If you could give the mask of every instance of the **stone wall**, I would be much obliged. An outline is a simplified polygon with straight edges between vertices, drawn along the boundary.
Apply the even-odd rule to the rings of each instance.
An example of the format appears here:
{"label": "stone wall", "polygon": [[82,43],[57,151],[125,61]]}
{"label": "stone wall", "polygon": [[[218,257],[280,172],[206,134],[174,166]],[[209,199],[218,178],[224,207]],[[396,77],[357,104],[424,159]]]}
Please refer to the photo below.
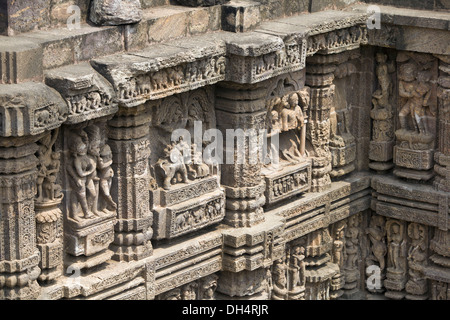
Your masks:
{"label": "stone wall", "polygon": [[[372,28],[367,5],[350,1],[120,1],[34,1],[25,8],[18,7],[20,2],[8,1],[0,7],[0,33],[0,98],[0,299],[153,300],[304,300],[371,299],[449,300],[450,133],[449,116],[450,68],[449,15],[442,0],[419,11],[380,4],[380,28]],[[69,5],[78,5],[81,25],[67,24]]]}

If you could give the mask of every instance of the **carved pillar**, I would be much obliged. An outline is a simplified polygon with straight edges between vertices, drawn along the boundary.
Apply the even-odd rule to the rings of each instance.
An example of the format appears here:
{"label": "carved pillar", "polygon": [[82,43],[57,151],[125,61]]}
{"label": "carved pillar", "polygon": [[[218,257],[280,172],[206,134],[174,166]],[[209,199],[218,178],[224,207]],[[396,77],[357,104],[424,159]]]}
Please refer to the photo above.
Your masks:
{"label": "carved pillar", "polygon": [[111,258],[113,252],[108,248],[114,238],[114,224],[116,217],[116,204],[111,197],[111,184],[114,173],[111,167],[112,161],[111,147],[108,143],[106,122],[118,109],[113,89],[110,83],[93,69],[89,63],[81,63],[75,66],[71,65],[46,72],[45,79],[46,84],[56,89],[65,100],[68,106],[68,116],[65,124],[61,129],[59,145],[61,152],[61,181],[64,198],[62,209],[64,217],[64,249],[67,254],[64,265],[76,269],[88,269],[103,263]]}
{"label": "carved pillar", "polygon": [[372,95],[372,103],[373,107],[370,113],[372,121],[372,133],[369,151],[369,159],[373,161],[368,164],[370,168],[379,172],[385,172],[393,167],[392,159],[393,157],[393,149],[395,141],[394,128],[394,117],[393,90],[394,82],[393,78],[395,69],[394,61],[390,60],[387,54],[379,51],[376,55],[376,74],[378,81],[377,89]]}
{"label": "carved pillar", "polygon": [[60,207],[63,197],[59,183],[60,159],[60,152],[56,151],[54,146],[60,129],[56,129],[51,132],[44,135],[37,143],[38,149],[36,154],[38,158],[37,192],[35,199],[36,225],[37,246],[41,255],[40,263],[41,273],[38,279],[43,283],[48,284],[63,274],[63,217]]}
{"label": "carved pillar", "polygon": [[33,142],[37,139],[33,138],[15,140],[14,146],[8,145],[4,139],[1,140],[0,157],[0,216],[1,220],[0,231],[2,236],[0,254],[0,299],[37,299],[40,289],[37,279],[40,273],[40,268],[38,267],[40,254],[36,246],[36,230],[34,206],[34,201],[37,173],[36,167],[38,162],[34,154],[37,150],[37,145]]}
{"label": "carved pillar", "polygon": [[[337,265],[332,262],[330,253],[332,252],[333,242],[327,227],[319,230],[313,231],[304,238],[305,255],[306,271],[306,285],[305,300],[329,300],[332,287],[332,279],[338,271]],[[301,239],[299,244],[302,243]]]}
{"label": "carved pillar", "polygon": [[139,260],[152,255],[152,248],[151,239],[153,235],[152,225],[153,217],[150,208],[150,195],[149,191],[151,180],[149,167],[150,145],[148,135],[149,131],[150,115],[144,112],[144,106],[132,108],[121,108],[118,114],[108,122],[110,131],[109,135],[113,158],[112,167],[116,173],[112,183],[111,194],[117,205],[117,221],[114,228],[115,232],[114,240],[111,248],[114,252],[113,260],[126,261]]}
{"label": "carved pillar", "polygon": [[435,228],[433,237],[430,241],[429,248],[432,250],[430,251],[429,264],[423,270],[427,279],[432,280],[428,283],[431,283],[431,299],[436,300],[446,300],[450,299],[450,294],[448,289],[448,285],[450,282],[450,274],[448,270],[450,263],[450,232],[446,227],[442,226],[442,228]]}
{"label": "carved pillar", "polygon": [[307,137],[310,143],[310,148],[309,152],[312,160],[312,177],[311,192],[321,192],[326,190],[330,187],[331,183],[330,173],[332,169],[331,161],[332,157],[329,145],[330,128],[330,114],[335,88],[333,84],[335,65],[334,67],[332,55],[322,55],[318,54],[307,58],[306,77],[306,83],[311,89],[311,99],[308,117]]}
{"label": "carved pillar", "polygon": [[332,157],[332,170],[330,173],[331,178],[338,178],[350,173],[356,169],[356,139],[352,132],[352,115],[353,111],[349,101],[346,82],[347,77],[356,71],[355,65],[350,61],[353,57],[359,57],[359,50],[341,52],[334,55],[336,66],[334,73],[334,78],[335,92],[330,114],[330,137],[329,146]]}
{"label": "carved pillar", "polygon": [[221,168],[221,183],[226,193],[226,211],[224,223],[233,227],[251,227],[265,221],[263,207],[266,201],[264,194],[265,185],[261,178],[262,160],[258,152],[262,150],[257,138],[265,128],[266,116],[264,96],[265,91],[255,85],[229,85],[221,84],[217,91],[218,98],[216,104],[217,126],[222,133],[225,143],[223,147],[224,153],[223,164]]}
{"label": "carved pillar", "polygon": [[436,162],[434,169],[436,176],[434,181],[434,185],[437,190],[450,192],[450,114],[450,56],[437,56],[439,59],[439,68],[438,89],[438,116],[437,114],[438,122],[438,147],[434,157]]}
{"label": "carved pillar", "polygon": [[60,126],[66,118],[67,112],[67,106],[57,92],[41,83],[23,83],[19,85],[0,85],[0,256],[0,299],[36,299],[40,292],[40,287],[37,281],[41,271],[39,265],[45,268],[40,259],[41,255],[37,247],[37,239],[40,235],[41,230],[36,231],[35,201],[36,187],[38,179],[38,165],[41,169],[40,159],[36,157],[35,153],[39,155],[37,141],[45,138],[49,131]]}

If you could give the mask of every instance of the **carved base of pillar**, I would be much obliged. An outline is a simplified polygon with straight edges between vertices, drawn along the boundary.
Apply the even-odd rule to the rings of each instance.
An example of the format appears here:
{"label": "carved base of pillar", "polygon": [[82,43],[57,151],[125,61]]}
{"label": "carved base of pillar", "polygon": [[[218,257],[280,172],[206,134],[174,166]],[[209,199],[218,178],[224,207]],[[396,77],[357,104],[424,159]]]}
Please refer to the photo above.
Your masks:
{"label": "carved base of pillar", "polygon": [[352,290],[358,287],[358,282],[360,279],[360,274],[358,269],[354,269],[350,270],[346,269],[344,272],[345,276],[345,284],[343,288],[346,290]]}
{"label": "carved base of pillar", "polygon": [[305,273],[306,277],[306,289],[305,296],[306,300],[330,300],[331,278],[336,274],[336,265],[328,261],[326,264],[320,266],[316,266],[312,269],[307,268]]}
{"label": "carved base of pillar", "polygon": [[63,269],[61,265],[60,267],[48,268],[44,270],[41,271],[41,273],[38,278],[39,282],[40,282],[44,285],[50,283],[51,283],[58,277],[63,274]]}
{"label": "carved base of pillar", "polygon": [[435,255],[430,256],[430,260],[434,262],[436,264],[445,267],[450,268],[450,258],[446,257],[437,254],[433,254]]}
{"label": "carved base of pillar", "polygon": [[20,287],[8,288],[2,288],[0,295],[0,300],[33,300],[37,299],[40,293],[41,289],[37,281],[35,280],[29,282],[27,286],[19,288]]}
{"label": "carved base of pillar", "polygon": [[332,165],[333,169],[330,173],[331,178],[335,178],[340,177],[349,173],[355,170],[355,166],[354,162],[356,158],[356,144],[352,143],[343,147],[334,147],[330,146],[330,149],[332,157]]}
{"label": "carved base of pillar", "polygon": [[390,299],[397,300],[401,300],[405,298],[406,294],[404,292],[398,291],[387,291],[384,296]]}
{"label": "carved base of pillar", "polygon": [[84,256],[75,257],[68,255],[65,261],[64,261],[66,270],[70,266],[73,270],[79,269],[79,270],[91,268],[101,264],[111,259],[113,255],[113,251],[108,250],[103,251],[88,257]]}
{"label": "carved base of pillar", "polygon": [[378,172],[379,173],[384,173],[388,171],[394,167],[394,164],[391,162],[370,162],[369,164],[369,168]]}
{"label": "carved base of pillar", "polygon": [[433,178],[435,174],[433,170],[422,171],[407,169],[406,169],[398,167],[394,169],[393,173],[398,177],[408,179],[420,181],[427,181]]}
{"label": "carved base of pillar", "polygon": [[435,179],[433,183],[436,189],[437,190],[450,192],[450,156],[447,156],[439,152],[436,152],[434,158],[436,163],[434,167],[434,172],[435,170],[436,175]]}
{"label": "carved base of pillar", "polygon": [[332,179],[341,177],[350,173],[355,170],[356,167],[355,164],[351,163],[351,164],[343,166],[344,167],[332,168],[334,169],[330,172],[330,176]]}
{"label": "carved base of pillar", "polygon": [[[41,272],[40,267],[35,266],[21,271],[16,270],[16,272],[0,273],[0,300],[32,300],[37,299],[40,293],[41,288],[36,280]],[[20,260],[15,263],[19,265],[27,262],[26,260]],[[27,261],[31,262],[35,259],[32,259]]]}
{"label": "carved base of pillar", "polygon": [[331,282],[330,291],[330,298],[333,299],[339,299],[344,293],[345,292],[341,289],[344,287],[345,282],[345,278],[343,274],[339,273],[338,273],[332,278]]}
{"label": "carved base of pillar", "polygon": [[288,294],[288,300],[305,300],[305,287],[299,287],[295,290],[289,291]]}
{"label": "carved base of pillar", "polygon": [[422,300],[426,300],[428,299],[428,295],[413,295],[407,294],[405,297],[405,299],[410,300],[417,300],[421,301]]}
{"label": "carved base of pillar", "polygon": [[247,301],[252,301],[269,300],[269,296],[267,292],[260,292],[255,294],[242,297],[231,297],[227,295],[216,292],[216,300],[228,300]]}
{"label": "carved base of pillar", "polygon": [[148,257],[152,255],[153,251],[153,247],[150,240],[147,240],[145,244],[139,245],[130,245],[118,246],[114,244],[111,245],[110,248],[114,253],[112,259],[116,261],[125,261],[127,262],[140,260]]}
{"label": "carved base of pillar", "polygon": [[427,296],[424,294],[428,291],[426,278],[425,280],[424,278],[422,279],[413,281],[411,278],[408,282],[407,282],[405,287],[406,291],[409,295],[420,296]]}
{"label": "carved base of pillar", "polygon": [[393,269],[388,269],[386,274],[386,278],[384,282],[384,285],[387,290],[385,294],[385,296],[391,299],[397,299],[395,300],[403,299],[406,294],[403,290],[405,288],[406,282],[406,278],[405,274],[401,271],[391,270]]}
{"label": "carved base of pillar", "polygon": [[394,162],[396,166],[394,173],[398,177],[422,181],[427,181],[434,177],[434,172],[433,168],[434,164],[434,149],[416,150],[402,145],[408,144],[420,144],[420,141],[401,141],[400,144],[394,147]]}
{"label": "carved base of pillar", "polygon": [[223,222],[224,223],[235,228],[248,227],[252,227],[261,223],[265,221],[264,212],[263,208],[259,208],[254,211],[250,212],[240,211],[233,211],[227,210]]}

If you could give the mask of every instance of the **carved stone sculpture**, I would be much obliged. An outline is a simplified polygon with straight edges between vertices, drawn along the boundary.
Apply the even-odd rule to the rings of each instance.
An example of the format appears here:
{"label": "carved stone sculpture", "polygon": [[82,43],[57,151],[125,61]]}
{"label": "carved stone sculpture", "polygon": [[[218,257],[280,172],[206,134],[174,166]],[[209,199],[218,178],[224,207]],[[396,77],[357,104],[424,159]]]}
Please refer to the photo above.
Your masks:
{"label": "carved stone sculpture", "polygon": [[393,158],[394,135],[394,125],[392,101],[393,90],[392,73],[396,70],[392,62],[388,60],[388,56],[384,53],[380,52],[376,54],[376,61],[377,63],[376,72],[378,83],[378,88],[372,95],[372,101],[373,107],[370,115],[373,121],[372,138],[370,144],[369,157],[372,161],[369,165],[370,168],[381,172],[389,169],[394,165],[389,161]]}
{"label": "carved stone sculpture", "polygon": [[408,294],[406,298],[414,300],[426,299],[427,297],[426,293],[428,289],[427,283],[423,272],[427,262],[427,249],[428,235],[426,227],[422,225],[414,223],[410,223],[408,226],[408,235],[411,240],[411,242],[407,257],[408,267],[409,279],[405,286],[405,288]]}
{"label": "carved stone sculpture", "polygon": [[[366,259],[366,266],[369,267],[375,264],[380,268],[380,282],[384,279],[385,275],[386,261],[385,261],[387,252],[386,239],[385,219],[383,216],[373,215],[370,220],[369,225],[366,229],[366,233],[370,241],[370,249],[368,257]],[[381,289],[374,288],[376,289],[368,290],[376,292]]]}
{"label": "carved stone sculpture", "polygon": [[87,126],[66,131],[69,153],[66,157],[65,162],[67,185],[70,189],[67,195],[67,199],[65,223],[68,227],[64,240],[68,243],[65,250],[74,258],[68,259],[81,269],[103,262],[111,257],[112,252],[107,249],[114,238],[113,224],[116,216],[117,205],[112,199],[110,192],[111,184],[114,174],[111,168],[112,158],[110,149],[101,133],[101,123],[95,123]]}
{"label": "carved stone sculpture", "polygon": [[38,141],[38,150],[36,154],[38,159],[38,176],[36,184],[37,190],[35,201],[37,245],[41,254],[41,260],[39,265],[41,272],[38,279],[42,282],[47,284],[55,279],[62,274],[63,250],[62,227],[62,214],[59,205],[63,198],[60,185],[56,183],[59,176],[60,164],[60,153],[54,150],[55,141],[58,137],[59,129],[55,129],[52,133],[45,135],[42,139]]}
{"label": "carved stone sculpture", "polygon": [[289,300],[304,300],[304,294],[306,281],[305,256],[305,248],[300,246],[295,246],[292,250],[290,254],[289,265],[288,269],[289,273],[289,290],[288,292]]}
{"label": "carved stone sculpture", "polygon": [[278,259],[280,260],[275,261],[273,266],[272,275],[273,283],[272,300],[287,300],[288,295],[287,282],[287,268],[286,264],[283,259]]}
{"label": "carved stone sculpture", "polygon": [[436,120],[436,96],[434,80],[436,76],[436,58],[425,54],[410,54],[402,52],[397,55],[397,61],[401,63],[398,70],[400,103],[399,114],[400,129],[395,132],[397,140],[397,144],[394,149],[395,155],[395,163],[397,167],[394,173],[400,177],[427,181],[433,177],[433,160],[435,144]]}
{"label": "carved stone sculpture", "polygon": [[387,258],[387,267],[386,280],[384,281],[384,285],[388,291],[384,294],[388,297],[395,299],[402,299],[405,294],[401,291],[404,289],[406,282],[406,273],[407,271],[406,266],[407,248],[405,238],[404,223],[394,220],[388,220],[386,224],[388,253]]}

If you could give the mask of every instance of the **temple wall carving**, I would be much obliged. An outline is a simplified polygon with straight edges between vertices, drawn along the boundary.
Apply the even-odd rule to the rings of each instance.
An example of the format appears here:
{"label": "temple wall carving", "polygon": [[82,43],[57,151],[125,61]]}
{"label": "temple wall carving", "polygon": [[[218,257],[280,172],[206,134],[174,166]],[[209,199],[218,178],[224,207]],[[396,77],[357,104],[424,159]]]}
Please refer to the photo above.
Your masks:
{"label": "temple wall carving", "polygon": [[[93,1],[81,9],[82,27],[73,34],[61,26],[62,17],[55,11],[50,14],[51,29],[42,29],[43,19],[20,27],[14,15],[6,28],[0,26],[0,82],[0,299],[155,300],[334,300],[339,299],[450,300],[450,262],[450,59],[447,11],[413,10],[382,6],[393,15],[376,30],[368,26],[367,4],[354,4],[342,11],[291,7],[280,13],[265,2],[215,1]],[[8,0],[7,7],[14,11],[19,8]]]}

